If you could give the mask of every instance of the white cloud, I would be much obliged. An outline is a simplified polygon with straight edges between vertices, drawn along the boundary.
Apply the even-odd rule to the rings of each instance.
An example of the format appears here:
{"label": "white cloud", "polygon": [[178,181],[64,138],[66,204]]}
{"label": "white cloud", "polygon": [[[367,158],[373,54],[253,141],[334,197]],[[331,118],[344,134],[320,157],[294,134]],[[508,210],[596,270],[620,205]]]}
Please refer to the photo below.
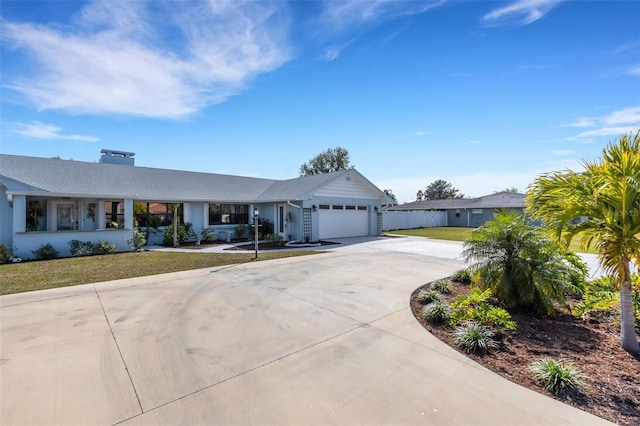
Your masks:
{"label": "white cloud", "polygon": [[579,118],[575,121],[569,124],[568,124],[564,126],[573,127],[591,127],[595,125],[596,123],[595,119],[590,117],[583,117]]}
{"label": "white cloud", "polygon": [[10,132],[20,136],[38,139],[53,140],[68,140],[90,142],[95,142],[100,141],[100,138],[85,135],[71,134],[62,134],[59,132],[63,129],[54,125],[42,123],[38,121],[33,121],[30,123],[21,123],[17,122],[9,124],[11,128]]}
{"label": "white cloud", "polygon": [[565,0],[519,0],[506,6],[494,10],[484,15],[483,20],[484,25],[488,27],[499,26],[522,26],[530,24],[542,18],[554,8]]}
{"label": "white cloud", "polygon": [[348,42],[340,45],[329,46],[324,48],[320,59],[325,62],[330,62],[338,58],[342,51],[346,49],[353,41],[353,39]]}
{"label": "white cloud", "polygon": [[477,144],[481,141],[477,140],[469,140],[464,142],[463,141],[462,145],[468,145]]}
{"label": "white cloud", "polygon": [[16,77],[5,86],[23,95],[39,109],[62,109],[76,113],[99,114],[118,114],[164,118],[179,118],[224,100],[238,92],[257,75],[274,70],[290,58],[287,40],[288,18],[283,3],[241,2],[137,2],[95,1],[84,7],[76,17],[72,28],[3,21],[2,42],[26,53],[39,64],[38,71],[27,72],[25,76]]}
{"label": "white cloud", "polygon": [[635,123],[640,123],[640,106],[623,109],[616,111],[612,113],[604,119],[604,123],[608,125],[630,124]]}
{"label": "white cloud", "polygon": [[636,76],[640,76],[640,65],[636,65],[628,69],[624,74],[629,75]]}
{"label": "white cloud", "polygon": [[590,118],[585,121],[585,126],[574,126],[577,127],[595,127],[591,130],[586,130],[574,136],[567,138],[567,140],[576,141],[580,141],[584,143],[590,143],[594,141],[594,137],[617,136],[637,131],[640,126],[640,106],[636,106],[618,110],[611,113],[605,116],[600,117]]}
{"label": "white cloud", "polygon": [[416,134],[416,136],[423,136],[428,135],[432,132],[428,131],[417,131]]}
{"label": "white cloud", "polygon": [[335,30],[343,30],[347,28],[352,28],[367,23],[395,18],[401,16],[420,14],[446,3],[446,1],[411,1],[407,2],[392,0],[371,0],[367,1],[359,0],[347,0],[345,1],[326,1],[324,4],[324,20],[329,26]]}
{"label": "white cloud", "polygon": [[566,156],[570,155],[574,153],[574,151],[570,150],[552,150],[551,153],[556,156]]}
{"label": "white cloud", "polygon": [[573,137],[572,139],[590,138],[600,136],[619,136],[628,133],[633,132],[637,130],[637,126],[618,126],[616,127],[602,127],[598,129],[583,132]]}

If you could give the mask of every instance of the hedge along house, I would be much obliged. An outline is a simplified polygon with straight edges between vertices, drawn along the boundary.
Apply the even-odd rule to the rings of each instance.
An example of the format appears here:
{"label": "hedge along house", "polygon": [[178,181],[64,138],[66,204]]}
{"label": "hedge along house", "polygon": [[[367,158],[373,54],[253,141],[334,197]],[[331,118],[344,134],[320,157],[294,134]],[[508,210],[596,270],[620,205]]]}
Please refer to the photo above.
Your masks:
{"label": "hedge along house", "polygon": [[405,212],[439,211],[446,214],[446,226],[453,227],[479,227],[484,225],[487,221],[494,220],[494,213],[504,210],[513,211],[520,214],[524,213],[525,207],[525,194],[505,192],[497,193],[475,198],[471,198],[436,200],[417,201],[391,207],[386,211]]}
{"label": "hedge along house", "polygon": [[173,222],[171,204],[178,204],[178,223],[191,223],[198,236],[205,229],[213,230],[217,238],[249,237],[249,225],[242,235],[236,235],[240,224],[252,224],[254,207],[259,208],[259,217],[273,223],[273,231],[287,241],[315,240],[342,237],[379,235],[382,228],[380,206],[390,202],[387,196],[355,169],[332,173],[279,180],[141,167],[135,166],[133,153],[103,149],[98,163],[0,154],[0,242],[12,247],[17,257],[30,258],[41,245],[49,243],[64,256],[70,254],[68,243],[72,240],[113,242],[120,251],[129,250],[128,240],[136,227],[144,231],[150,230],[148,243],[155,244],[162,242],[162,229]]}

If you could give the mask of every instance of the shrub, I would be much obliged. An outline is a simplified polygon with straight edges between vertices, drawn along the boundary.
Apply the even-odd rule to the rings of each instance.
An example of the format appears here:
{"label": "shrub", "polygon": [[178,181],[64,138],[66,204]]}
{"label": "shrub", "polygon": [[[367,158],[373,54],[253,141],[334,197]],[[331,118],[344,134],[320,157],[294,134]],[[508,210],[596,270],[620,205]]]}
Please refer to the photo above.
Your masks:
{"label": "shrub", "polygon": [[239,222],[236,226],[236,236],[239,238],[243,236],[245,232],[246,228],[244,224],[241,222]]}
{"label": "shrub", "polygon": [[[572,314],[585,320],[596,318],[615,323],[621,320],[619,299],[620,301],[620,296],[616,279],[609,276],[602,276],[587,283],[585,287],[585,292],[579,303],[574,306]],[[640,329],[640,276],[637,274],[632,274],[631,281],[636,284],[637,288],[632,295],[632,307],[635,318],[636,327]]]}
{"label": "shrub", "polygon": [[430,286],[432,290],[436,291],[441,294],[450,294],[452,291],[451,284],[446,280],[438,280],[433,282]]}
{"label": "shrub", "polygon": [[128,239],[127,238],[127,243],[131,246],[133,250],[137,251],[141,249],[146,243],[146,241],[145,234],[139,230],[138,229],[134,229],[132,238]]}
{"label": "shrub", "polygon": [[71,240],[68,244],[70,247],[70,252],[73,257],[86,256],[93,254],[94,247],[92,242],[88,241],[84,242],[77,240]]}
{"label": "shrub", "polygon": [[511,318],[510,314],[502,308],[491,305],[489,301],[492,295],[491,290],[472,289],[468,296],[459,296],[451,303],[452,312],[449,321],[450,325],[456,326],[462,324],[467,321],[473,321],[485,326],[494,327],[501,327],[505,329],[512,330],[516,328],[516,324]]}
{"label": "shrub", "polygon": [[453,342],[462,349],[467,352],[484,353],[496,348],[498,346],[497,342],[493,339],[494,331],[488,327],[474,322],[467,322],[464,324],[456,327],[453,333]]}
{"label": "shrub", "polygon": [[454,281],[465,284],[470,284],[471,282],[471,273],[466,269],[462,269],[457,271],[456,271],[452,277]]}
{"label": "shrub", "polygon": [[48,260],[57,258],[59,255],[58,251],[49,243],[45,244],[42,244],[37,250],[33,250],[32,252],[37,260]]}
{"label": "shrub", "polygon": [[212,242],[216,240],[214,228],[207,228],[207,229],[203,229],[201,232],[201,242]]}
{"label": "shrub", "polygon": [[13,251],[4,243],[0,243],[0,264],[10,263],[13,258]]}
{"label": "shrub", "polygon": [[[177,234],[178,242],[181,243],[186,241],[190,238],[196,236],[191,223],[186,223],[178,225],[177,230]],[[168,246],[173,246],[173,225],[168,225],[165,229],[163,233],[163,245]]]}
{"label": "shrub", "polygon": [[474,262],[469,268],[481,288],[492,290],[494,295],[509,309],[519,308],[537,314],[554,314],[559,307],[566,307],[566,296],[570,294],[581,294],[587,272],[586,264],[574,253],[567,251],[552,241],[542,228],[528,225],[526,217],[513,213],[503,212],[494,214],[495,220],[487,222],[484,226],[473,230],[464,244],[463,258],[468,262]]}
{"label": "shrub", "polygon": [[96,244],[93,245],[92,250],[92,254],[101,255],[108,254],[112,254],[117,252],[117,248],[115,244],[112,243],[99,240]]}
{"label": "shrub", "polygon": [[273,233],[265,235],[265,241],[269,243],[272,243],[278,246],[280,246],[284,245],[284,241],[282,237],[278,234]]}
{"label": "shrub", "polygon": [[582,392],[584,389],[584,378],[574,367],[562,360],[542,359],[532,364],[530,368],[534,373],[537,379],[546,389],[557,395],[573,392]]}
{"label": "shrub", "polygon": [[420,304],[425,305],[435,301],[441,301],[441,294],[436,291],[432,291],[434,290],[429,291],[421,290],[418,294],[417,299]]}
{"label": "shrub", "polygon": [[422,311],[425,318],[428,322],[436,324],[444,323],[448,321],[450,315],[450,311],[449,306],[441,301],[435,301],[423,307]]}

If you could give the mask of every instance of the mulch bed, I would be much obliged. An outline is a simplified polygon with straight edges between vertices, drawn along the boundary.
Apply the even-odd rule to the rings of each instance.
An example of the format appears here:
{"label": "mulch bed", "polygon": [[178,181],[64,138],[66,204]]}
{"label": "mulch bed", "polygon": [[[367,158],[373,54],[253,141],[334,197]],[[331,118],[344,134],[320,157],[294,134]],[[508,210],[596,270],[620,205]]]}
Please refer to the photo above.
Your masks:
{"label": "mulch bed", "polygon": [[[568,315],[558,315],[554,317],[535,317],[520,313],[512,313],[512,317],[517,323],[517,330],[501,333],[500,349],[483,356],[461,352],[451,341],[451,327],[428,324],[421,315],[422,305],[415,299],[418,293],[425,285],[414,292],[411,298],[411,308],[415,317],[425,329],[455,349],[487,368],[511,381],[620,425],[640,425],[640,361],[622,349],[620,342],[620,327],[603,320],[586,322]],[[529,368],[532,363],[543,358],[563,359],[571,363],[585,376],[586,388],[583,394],[568,395],[563,397],[555,396],[540,385]],[[469,293],[469,285],[452,282],[453,293],[444,297],[450,303],[457,295]]]}

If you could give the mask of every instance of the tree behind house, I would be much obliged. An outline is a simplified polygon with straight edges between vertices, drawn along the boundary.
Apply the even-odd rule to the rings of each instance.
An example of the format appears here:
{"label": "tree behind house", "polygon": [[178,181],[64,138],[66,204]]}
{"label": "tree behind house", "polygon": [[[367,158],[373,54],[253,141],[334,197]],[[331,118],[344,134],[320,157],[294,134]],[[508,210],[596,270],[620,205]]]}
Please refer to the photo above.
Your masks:
{"label": "tree behind house", "polygon": [[328,149],[310,160],[301,166],[299,172],[300,176],[321,174],[345,170],[355,167],[350,164],[350,163],[348,150],[340,147],[332,149]]}
{"label": "tree behind house", "polygon": [[463,198],[464,194],[460,193],[452,184],[442,179],[437,179],[437,180],[429,184],[424,191],[419,190],[416,195],[416,200],[419,201],[435,200],[448,199]]}

